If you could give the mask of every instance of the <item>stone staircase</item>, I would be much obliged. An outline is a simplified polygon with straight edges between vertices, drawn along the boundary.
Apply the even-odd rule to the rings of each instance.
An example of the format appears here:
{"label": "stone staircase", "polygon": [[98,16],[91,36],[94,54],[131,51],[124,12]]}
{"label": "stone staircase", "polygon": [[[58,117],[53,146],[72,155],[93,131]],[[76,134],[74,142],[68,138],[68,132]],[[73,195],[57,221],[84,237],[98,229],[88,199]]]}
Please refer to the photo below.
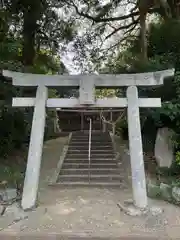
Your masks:
{"label": "stone staircase", "polygon": [[111,137],[110,137],[109,133],[96,132],[92,132],[91,153],[90,167],[88,157],[89,139],[89,132],[77,132],[73,133],[65,159],[63,163],[57,183],[61,185],[90,185],[99,186],[97,185],[104,186],[121,186],[121,181],[120,172],[115,158],[115,154],[113,149]]}

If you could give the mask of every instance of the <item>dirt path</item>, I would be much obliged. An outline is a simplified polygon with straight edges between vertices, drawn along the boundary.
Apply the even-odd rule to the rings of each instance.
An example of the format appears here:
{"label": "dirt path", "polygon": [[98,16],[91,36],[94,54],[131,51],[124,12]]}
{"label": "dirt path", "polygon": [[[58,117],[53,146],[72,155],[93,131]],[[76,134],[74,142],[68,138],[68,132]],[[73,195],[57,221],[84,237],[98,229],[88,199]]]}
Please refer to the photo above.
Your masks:
{"label": "dirt path", "polygon": [[[162,201],[149,200],[149,205],[164,208],[164,213],[156,216],[150,215],[139,217],[130,217],[121,212],[117,205],[118,201],[122,202],[127,199],[132,198],[132,192],[127,182],[127,187],[122,189],[114,188],[79,188],[51,188],[47,186],[48,181],[51,177],[59,157],[59,148],[60,140],[52,140],[44,149],[43,161],[39,195],[39,206],[35,211],[30,213],[28,219],[24,220],[5,228],[0,232],[0,236],[6,236],[13,235],[15,236],[26,235],[26,240],[28,235],[34,236],[38,234],[43,239],[51,239],[50,236],[54,239],[60,239],[63,235],[65,240],[70,236],[77,236],[75,239],[91,237],[95,239],[101,238],[108,239],[135,239],[134,237],[145,239],[180,239],[180,208]],[[122,175],[124,171],[124,178],[128,178],[127,174],[129,166],[128,158],[126,155],[126,164],[122,163]]]}

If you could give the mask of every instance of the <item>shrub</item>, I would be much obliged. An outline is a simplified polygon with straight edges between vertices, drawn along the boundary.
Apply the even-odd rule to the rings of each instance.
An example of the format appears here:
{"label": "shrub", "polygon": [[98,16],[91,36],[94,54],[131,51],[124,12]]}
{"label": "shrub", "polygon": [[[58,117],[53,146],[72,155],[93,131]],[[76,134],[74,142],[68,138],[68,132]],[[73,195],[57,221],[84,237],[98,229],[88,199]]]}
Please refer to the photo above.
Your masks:
{"label": "shrub", "polygon": [[1,106],[0,117],[0,156],[7,157],[14,149],[19,148],[21,147],[24,142],[24,140],[26,136],[26,130],[27,124],[25,121],[23,112],[20,110],[14,109],[11,107],[3,106],[2,108]]}

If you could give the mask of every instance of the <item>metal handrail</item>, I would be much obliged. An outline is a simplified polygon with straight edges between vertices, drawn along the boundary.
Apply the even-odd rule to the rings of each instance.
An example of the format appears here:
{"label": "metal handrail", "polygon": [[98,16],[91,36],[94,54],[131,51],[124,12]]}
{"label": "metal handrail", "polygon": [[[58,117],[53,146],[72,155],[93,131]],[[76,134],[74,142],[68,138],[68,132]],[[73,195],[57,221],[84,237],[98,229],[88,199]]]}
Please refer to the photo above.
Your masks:
{"label": "metal handrail", "polygon": [[88,157],[88,164],[89,162],[88,170],[89,184],[90,182],[90,171],[91,157],[91,145],[92,131],[92,120],[90,117],[89,122],[89,142]]}

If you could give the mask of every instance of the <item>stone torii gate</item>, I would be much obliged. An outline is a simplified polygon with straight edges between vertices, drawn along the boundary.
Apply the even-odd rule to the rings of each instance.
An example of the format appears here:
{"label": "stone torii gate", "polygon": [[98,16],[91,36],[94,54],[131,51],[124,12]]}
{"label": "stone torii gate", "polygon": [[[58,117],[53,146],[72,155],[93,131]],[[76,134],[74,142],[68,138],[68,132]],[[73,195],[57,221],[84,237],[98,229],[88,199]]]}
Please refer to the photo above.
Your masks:
{"label": "stone torii gate", "polygon": [[[33,74],[14,72],[4,70],[2,75],[12,78],[14,86],[37,86],[36,97],[34,98],[13,98],[12,106],[17,107],[34,107],[34,111],[29,148],[26,172],[23,191],[22,201],[21,205],[24,210],[30,209],[36,206],[38,188],[41,162],[46,114],[46,107],[51,108],[82,108],[87,107],[100,108],[110,108],[117,107],[128,108],[128,120],[129,142],[132,177],[133,198],[135,206],[142,209],[147,207],[147,201],[146,184],[144,166],[142,144],[140,121],[139,111],[139,107],[161,107],[161,98],[139,98],[138,93],[137,86],[149,86],[162,85],[165,77],[170,77],[174,75],[174,69],[170,69],[162,71],[146,73],[134,74],[106,75],[105,74],[99,75],[49,75]],[[79,99],[53,98],[48,99],[48,87],[53,86],[79,87]],[[126,98],[100,99],[95,99],[94,90],[95,87],[102,87],[106,88],[111,87],[121,87],[123,86],[127,86]]]}

